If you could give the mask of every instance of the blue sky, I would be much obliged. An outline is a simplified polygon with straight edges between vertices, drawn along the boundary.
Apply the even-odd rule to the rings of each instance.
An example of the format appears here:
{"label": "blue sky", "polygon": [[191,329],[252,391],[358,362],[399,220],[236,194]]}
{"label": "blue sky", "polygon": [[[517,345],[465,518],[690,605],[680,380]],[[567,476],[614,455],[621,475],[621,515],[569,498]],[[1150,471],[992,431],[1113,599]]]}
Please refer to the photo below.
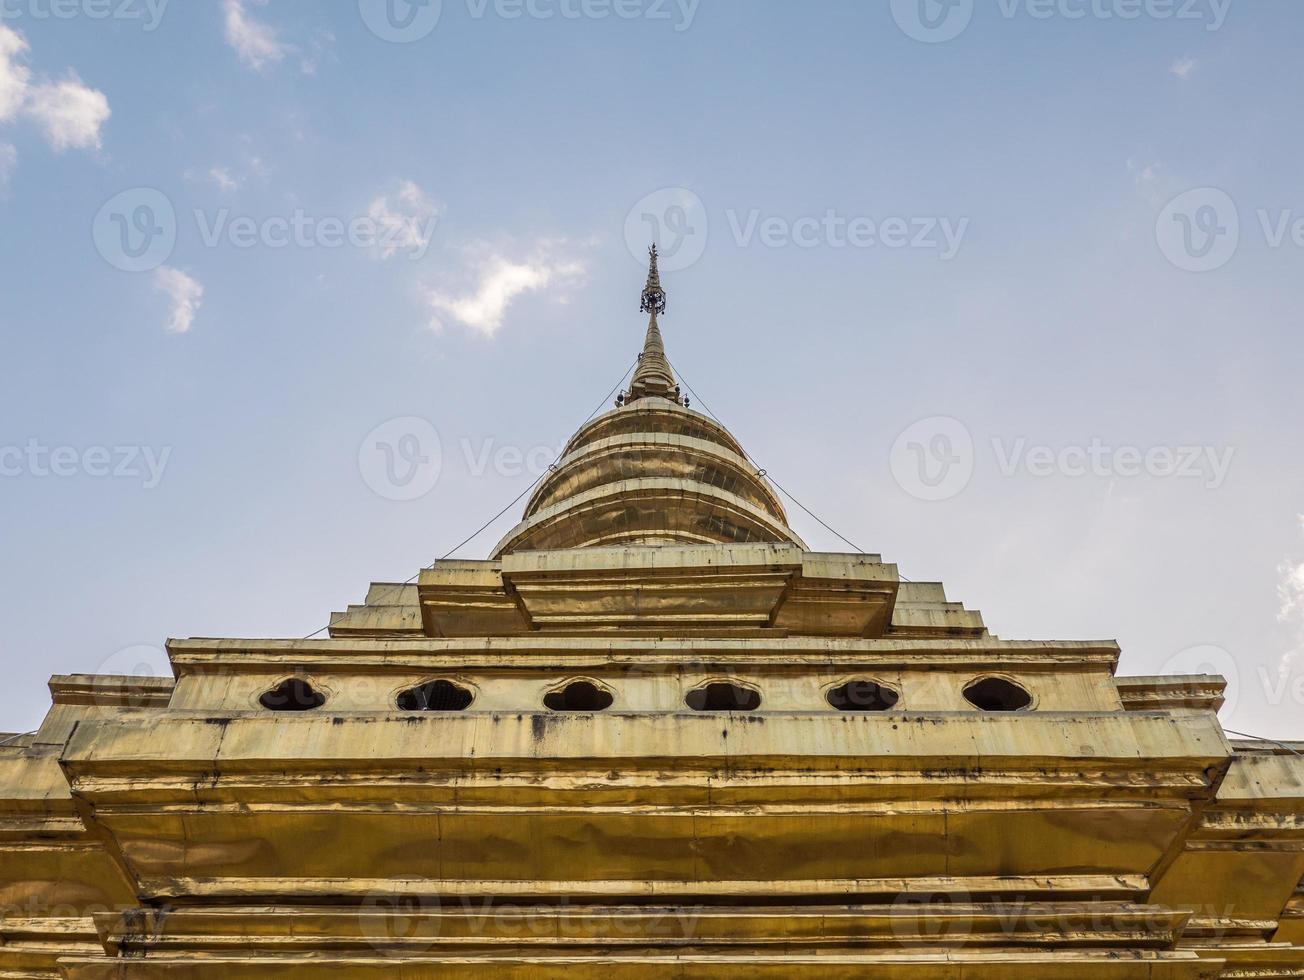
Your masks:
{"label": "blue sky", "polygon": [[[911,0],[807,4],[714,0],[449,0],[419,8],[395,1],[3,0],[0,11],[0,324],[6,368],[0,401],[2,731],[33,728],[44,712],[49,674],[134,668],[170,635],[306,635],[378,580],[402,580],[452,547],[522,491],[631,363],[645,326],[636,310],[647,237],[659,227],[670,303],[663,327],[671,360],[764,468],[842,534],[918,579],[939,579],[1005,638],[1119,638],[1125,673],[1225,671],[1235,683],[1224,723],[1259,735],[1304,736],[1304,428],[1299,390],[1304,247],[1298,54],[1304,46],[1304,10],[1290,0]],[[483,558],[520,512],[517,508],[458,554]],[[793,525],[816,548],[846,547],[793,507]]]}

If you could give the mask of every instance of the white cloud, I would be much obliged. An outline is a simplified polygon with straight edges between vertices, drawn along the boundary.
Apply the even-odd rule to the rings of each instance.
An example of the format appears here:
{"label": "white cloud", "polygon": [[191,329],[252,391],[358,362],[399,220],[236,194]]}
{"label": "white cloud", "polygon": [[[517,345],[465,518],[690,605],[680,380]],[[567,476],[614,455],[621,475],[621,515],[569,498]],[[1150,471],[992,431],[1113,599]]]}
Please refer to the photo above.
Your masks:
{"label": "white cloud", "polygon": [[1162,162],[1156,161],[1143,164],[1128,159],[1127,166],[1133,178],[1135,188],[1142,199],[1152,208],[1160,208],[1177,193],[1190,186],[1180,178],[1170,173]]}
{"label": "white cloud", "polygon": [[[1304,649],[1304,561],[1296,562],[1287,560],[1279,566],[1278,594],[1279,602],[1278,621],[1292,628],[1297,646],[1282,657],[1280,668],[1283,676],[1287,674],[1301,649]],[[1304,515],[1298,517],[1301,531],[1304,531]]]}
{"label": "white cloud", "polygon": [[0,142],[0,196],[7,191],[10,180],[17,164],[17,154],[16,149],[12,144]]}
{"label": "white cloud", "polygon": [[101,145],[100,130],[111,114],[107,98],[104,94],[83,84],[75,72],[70,72],[69,77],[61,82],[32,86],[26,110],[43,130],[52,147],[59,152],[69,148],[86,149],[98,149]]}
{"label": "white cloud", "polygon": [[1174,76],[1180,79],[1185,80],[1189,78],[1198,66],[1198,60],[1190,56],[1177,59],[1170,67],[1170,73]]}
{"label": "white cloud", "polygon": [[381,258],[388,259],[400,251],[409,252],[412,258],[421,258],[427,250],[441,211],[440,206],[430,198],[413,181],[404,181],[399,186],[394,205],[387,194],[374,199],[368,210],[368,216],[375,224],[378,240],[378,251]]}
{"label": "white cloud", "polygon": [[26,100],[31,70],[15,59],[27,53],[29,46],[23,37],[11,28],[0,24],[0,122],[6,122],[16,115]]}
{"label": "white cloud", "polygon": [[245,0],[224,0],[224,23],[226,40],[246,66],[256,71],[260,71],[270,64],[279,62],[294,49],[279,40],[275,31],[271,26],[253,18],[247,9]]}
{"label": "white cloud", "polygon": [[319,30],[312,38],[310,44],[313,53],[302,57],[300,61],[300,70],[302,74],[311,76],[317,73],[319,61],[323,56],[333,61],[338,61],[334,48],[336,41],[335,35],[328,30]]}
{"label": "white cloud", "polygon": [[162,265],[153,272],[153,282],[155,289],[167,295],[171,303],[170,313],[166,327],[169,332],[179,334],[188,332],[202,303],[204,291],[203,286],[191,276],[181,270]]}
{"label": "white cloud", "polygon": [[581,263],[568,260],[554,260],[541,253],[525,261],[514,261],[495,253],[480,262],[478,277],[471,290],[455,297],[434,288],[427,292],[427,299],[434,313],[430,325],[437,330],[443,327],[442,314],[488,337],[492,337],[501,326],[507,309],[517,296],[551,285],[567,288],[582,280],[585,270]]}
{"label": "white cloud", "polygon": [[24,38],[13,29],[0,25],[0,124],[24,115],[33,120],[42,130],[47,140],[58,153],[69,148],[98,149],[101,145],[101,129],[111,114],[107,97],[101,92],[85,85],[73,70],[63,81],[33,83],[30,69],[16,59],[27,54],[29,47]]}
{"label": "white cloud", "polygon": [[240,185],[239,181],[234,177],[230,173],[226,168],[215,166],[209,170],[209,177],[222,191],[227,192],[237,190]]}

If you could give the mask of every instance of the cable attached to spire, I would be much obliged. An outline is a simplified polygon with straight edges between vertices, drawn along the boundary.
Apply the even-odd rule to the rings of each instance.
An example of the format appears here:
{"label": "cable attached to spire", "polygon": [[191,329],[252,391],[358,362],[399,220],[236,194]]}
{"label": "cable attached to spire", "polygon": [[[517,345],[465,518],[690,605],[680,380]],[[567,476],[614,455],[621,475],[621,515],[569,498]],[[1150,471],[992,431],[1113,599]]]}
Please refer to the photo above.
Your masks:
{"label": "cable attached to spire", "polygon": [[[559,454],[556,459],[511,501],[469,536],[440,557],[436,561],[443,561],[477,537],[491,526],[512,508],[542,481],[548,474],[554,470],[563,455]],[[603,398],[576,430],[584,428],[607,403],[613,393],[619,390],[637,362],[627,367],[616,384]],[[330,629],[330,623],[301,639],[311,639]],[[409,585],[418,578],[420,570],[402,584]]]}
{"label": "cable attached to spire", "polygon": [[[859,554],[869,554],[866,550],[850,540],[835,529],[797,499],[763,468],[757,462],[744,448],[743,452],[745,457],[756,469],[756,475],[763,479],[767,479],[782,493],[799,508],[828,531]],[[727,429],[722,420],[709,408],[680,371],[679,375],[688,391],[710,417],[723,428]],[[903,582],[910,583],[910,579],[903,575],[898,571],[898,578]]]}

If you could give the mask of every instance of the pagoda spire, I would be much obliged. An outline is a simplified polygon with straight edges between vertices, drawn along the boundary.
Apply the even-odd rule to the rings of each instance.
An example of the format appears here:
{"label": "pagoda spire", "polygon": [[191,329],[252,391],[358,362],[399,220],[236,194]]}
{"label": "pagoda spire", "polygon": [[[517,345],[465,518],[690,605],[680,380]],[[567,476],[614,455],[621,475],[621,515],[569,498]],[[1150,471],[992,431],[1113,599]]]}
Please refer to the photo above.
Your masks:
{"label": "pagoda spire", "polygon": [[618,401],[619,406],[646,397],[661,397],[680,404],[684,403],[667,358],[657,318],[666,308],[666,294],[660,283],[657,246],[653,244],[649,250],[650,261],[647,282],[641,294],[640,311],[650,315],[643,349],[629,389]]}

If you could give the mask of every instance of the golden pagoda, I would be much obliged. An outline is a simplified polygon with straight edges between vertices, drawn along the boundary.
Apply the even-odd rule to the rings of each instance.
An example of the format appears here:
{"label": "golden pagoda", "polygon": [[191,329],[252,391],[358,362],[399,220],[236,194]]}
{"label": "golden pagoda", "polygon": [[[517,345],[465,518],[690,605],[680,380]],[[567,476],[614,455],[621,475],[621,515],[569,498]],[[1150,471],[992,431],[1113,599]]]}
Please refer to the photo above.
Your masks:
{"label": "golden pagoda", "polygon": [[641,307],[650,316],[642,356],[616,407],[583,425],[488,560],[439,560],[408,584],[374,583],[364,602],[334,616],[325,639],[187,639],[168,642],[173,678],[58,676],[49,683],[54,704],[38,733],[0,739],[0,978],[110,980],[368,977],[513,978],[951,978],[955,980],[1175,980],[1304,977],[1304,745],[1229,740],[1217,718],[1225,682],[1219,677],[1119,677],[1116,642],[1000,640],[937,583],[906,582],[879,555],[812,552],[790,528],[780,497],[728,430],[683,398],[657,323],[667,307],[654,253]]}

